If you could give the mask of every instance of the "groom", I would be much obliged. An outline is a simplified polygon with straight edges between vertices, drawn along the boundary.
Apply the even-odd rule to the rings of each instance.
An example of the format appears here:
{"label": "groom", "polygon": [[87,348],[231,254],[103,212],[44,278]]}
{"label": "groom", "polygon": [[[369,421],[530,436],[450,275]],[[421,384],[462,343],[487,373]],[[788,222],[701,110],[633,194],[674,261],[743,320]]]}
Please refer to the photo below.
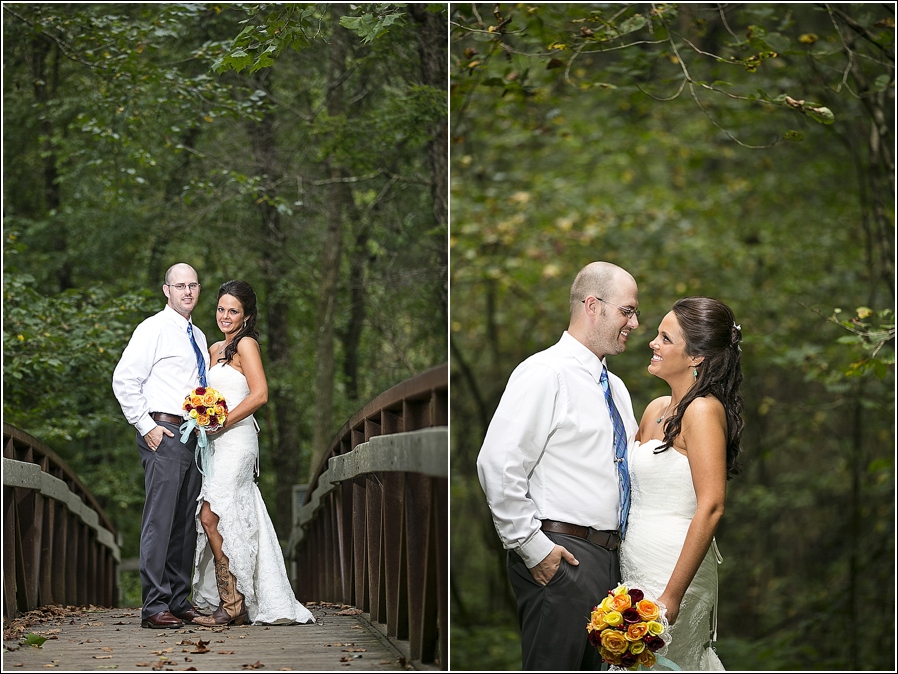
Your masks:
{"label": "groom", "polygon": [[189,264],[177,263],[167,270],[162,290],[168,300],[164,309],[137,326],[114,371],[113,390],[127,419],[137,430],[136,439],[145,473],[146,502],[144,507],[140,543],[140,567],[143,601],[141,626],[145,628],[176,628],[200,615],[189,602],[196,538],[195,512],[202,478],[194,459],[196,437],[192,433],[186,444],[180,441],[179,427],[184,421],[182,407],[185,396],[198,385],[204,385],[209,356],[204,334],[189,320],[201,292],[196,272]]}
{"label": "groom", "polygon": [[629,393],[621,380],[606,370],[605,357],[624,352],[630,332],[638,327],[638,298],[636,281],[626,270],[606,262],[593,262],[579,271],[570,291],[570,325],[557,344],[528,358],[513,371],[487,433],[477,461],[479,477],[503,546],[508,550],[508,575],[517,599],[522,633],[522,665],[524,670],[599,670],[602,658],[588,642],[586,626],[592,610],[620,580],[618,548],[628,508],[629,486],[625,453],[637,429]]}

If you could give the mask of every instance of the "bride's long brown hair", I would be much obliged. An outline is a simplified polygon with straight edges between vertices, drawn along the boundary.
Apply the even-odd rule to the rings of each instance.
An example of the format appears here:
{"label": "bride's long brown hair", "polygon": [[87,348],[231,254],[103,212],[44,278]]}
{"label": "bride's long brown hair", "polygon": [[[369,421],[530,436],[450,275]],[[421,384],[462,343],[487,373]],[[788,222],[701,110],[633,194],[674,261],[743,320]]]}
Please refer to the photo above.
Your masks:
{"label": "bride's long brown hair", "polygon": [[672,309],[685,340],[685,355],[705,358],[696,368],[698,373],[695,383],[679,403],[664,427],[664,443],[654,451],[658,453],[667,450],[681,431],[684,412],[692,401],[699,397],[712,396],[721,402],[725,410],[727,422],[727,435],[726,458],[728,479],[742,472],[738,459],[741,449],[741,440],[744,424],[742,417],[743,401],[741,390],[743,379],[740,342],[742,338],[741,327],[736,325],[733,312],[727,305],[715,299],[704,297],[690,297],[677,300]]}
{"label": "bride's long brown hair", "polygon": [[230,363],[237,352],[237,346],[240,340],[245,337],[252,337],[258,341],[259,333],[256,328],[257,314],[258,316],[256,295],[252,288],[247,282],[240,280],[232,280],[224,283],[220,286],[218,293],[218,300],[224,295],[231,295],[239,301],[244,311],[245,324],[236,334],[234,338],[224,351],[224,356],[216,361]]}

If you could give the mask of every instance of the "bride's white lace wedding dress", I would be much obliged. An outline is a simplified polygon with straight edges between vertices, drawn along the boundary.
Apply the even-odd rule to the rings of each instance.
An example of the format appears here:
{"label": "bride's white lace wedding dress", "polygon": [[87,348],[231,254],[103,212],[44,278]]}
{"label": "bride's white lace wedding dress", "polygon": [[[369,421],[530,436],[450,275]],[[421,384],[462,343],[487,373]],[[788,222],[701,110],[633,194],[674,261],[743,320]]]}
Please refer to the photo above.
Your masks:
{"label": "bride's white lace wedding dress", "polygon": [[[261,494],[253,479],[258,455],[257,427],[251,415],[220,433],[210,436],[214,451],[210,466],[202,466],[207,474],[204,478],[196,512],[197,542],[193,583],[193,603],[202,609],[216,609],[220,602],[215,576],[213,555],[199,518],[202,502],[206,500],[219,519],[218,530],[223,539],[223,551],[229,560],[230,571],[236,578],[238,591],[244,595],[249,620],[256,623],[274,624],[315,622],[313,616],[296,598],[288,580],[282,552]],[[209,369],[208,385],[223,394],[231,410],[250,393],[243,374],[223,362]]]}
{"label": "bride's white lace wedding dress", "polygon": [[[697,503],[687,457],[673,448],[657,454],[652,451],[662,444],[660,440],[651,440],[643,444],[636,443],[628,457],[631,480],[631,506],[626,537],[620,549],[621,571],[624,580],[658,598],[665,588],[681,552]],[[665,656],[684,670],[724,670],[723,666],[710,643],[716,636],[717,593],[718,589],[717,565],[721,560],[715,541],[711,546],[683,599],[676,622],[670,629],[671,642]]]}

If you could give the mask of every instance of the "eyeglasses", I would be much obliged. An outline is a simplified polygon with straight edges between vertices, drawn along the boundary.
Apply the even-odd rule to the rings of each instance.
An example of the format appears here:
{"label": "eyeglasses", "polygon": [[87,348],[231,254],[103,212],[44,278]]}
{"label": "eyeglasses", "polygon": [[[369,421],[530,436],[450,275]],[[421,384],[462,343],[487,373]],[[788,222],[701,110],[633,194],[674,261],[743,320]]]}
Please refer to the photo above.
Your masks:
{"label": "eyeglasses", "polygon": [[[596,300],[614,306],[620,310],[621,312],[628,320],[634,316],[639,318],[640,314],[639,310],[629,307],[625,307],[616,305],[596,296],[594,296]],[[585,299],[580,302],[585,304]]]}
{"label": "eyeglasses", "polygon": [[183,284],[185,283],[179,283],[175,284],[163,284],[176,289],[177,291],[182,292],[187,288],[188,288],[192,291],[200,290],[201,284],[197,283]]}

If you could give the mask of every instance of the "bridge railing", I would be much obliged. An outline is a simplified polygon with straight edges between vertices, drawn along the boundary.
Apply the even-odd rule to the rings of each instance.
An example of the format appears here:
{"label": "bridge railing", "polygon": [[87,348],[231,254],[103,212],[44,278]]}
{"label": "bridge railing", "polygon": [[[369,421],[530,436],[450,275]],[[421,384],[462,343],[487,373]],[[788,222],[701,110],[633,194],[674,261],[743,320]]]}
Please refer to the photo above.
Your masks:
{"label": "bridge railing", "polygon": [[50,604],[114,606],[118,599],[118,581],[117,566],[120,561],[120,549],[116,543],[115,530],[92,495],[58,455],[41,442],[18,428],[3,423],[3,558],[4,614],[11,619],[21,612]]}
{"label": "bridge railing", "polygon": [[422,373],[382,393],[353,416],[336,435],[308,487],[308,494],[293,529],[287,551],[297,595],[303,599],[336,602],[359,608],[389,639],[407,642],[409,660],[448,669],[448,378],[446,365]]}

